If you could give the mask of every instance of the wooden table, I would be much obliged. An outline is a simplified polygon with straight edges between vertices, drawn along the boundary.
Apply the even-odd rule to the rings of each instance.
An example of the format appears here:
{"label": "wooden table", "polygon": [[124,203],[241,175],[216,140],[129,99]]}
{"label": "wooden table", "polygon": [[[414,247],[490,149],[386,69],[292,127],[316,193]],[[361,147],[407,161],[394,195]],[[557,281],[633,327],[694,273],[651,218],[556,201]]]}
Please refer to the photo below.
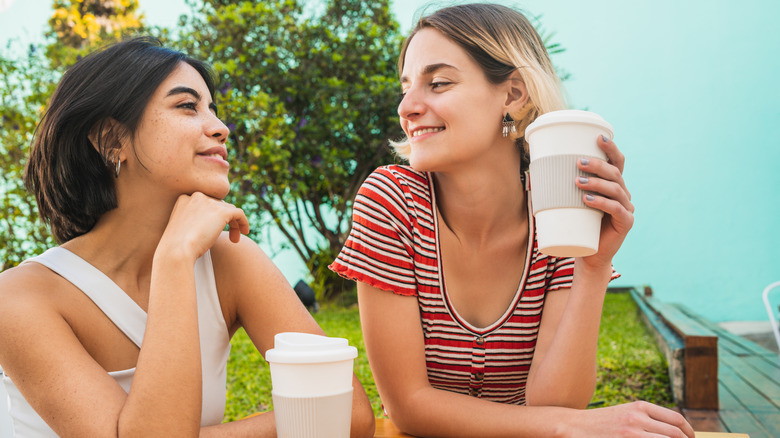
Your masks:
{"label": "wooden table", "polygon": [[[376,418],[376,430],[373,437],[378,438],[413,437],[400,431],[399,431],[397,427],[387,418]],[[696,438],[749,438],[749,435],[744,434],[709,432],[696,432]]]}
{"label": "wooden table", "polygon": [[[413,437],[400,431],[391,421],[390,419],[384,418],[376,418],[376,426],[374,436],[374,438],[386,438]],[[711,432],[696,432],[696,438],[751,438],[746,434]],[[249,418],[260,414],[262,413],[255,413],[244,418]]]}

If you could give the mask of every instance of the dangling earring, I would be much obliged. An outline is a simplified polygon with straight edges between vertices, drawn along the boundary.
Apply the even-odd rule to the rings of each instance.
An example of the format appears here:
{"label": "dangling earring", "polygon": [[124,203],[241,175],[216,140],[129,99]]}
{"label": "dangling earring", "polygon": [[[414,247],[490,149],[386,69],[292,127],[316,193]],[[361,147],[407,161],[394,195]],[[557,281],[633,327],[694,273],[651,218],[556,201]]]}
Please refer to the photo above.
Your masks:
{"label": "dangling earring", "polygon": [[115,168],[115,176],[117,179],[120,172],[121,165],[121,161],[118,156],[116,161]]}
{"label": "dangling earring", "polygon": [[502,121],[502,133],[503,137],[508,137],[510,133],[515,134],[517,130],[514,119],[507,112]]}

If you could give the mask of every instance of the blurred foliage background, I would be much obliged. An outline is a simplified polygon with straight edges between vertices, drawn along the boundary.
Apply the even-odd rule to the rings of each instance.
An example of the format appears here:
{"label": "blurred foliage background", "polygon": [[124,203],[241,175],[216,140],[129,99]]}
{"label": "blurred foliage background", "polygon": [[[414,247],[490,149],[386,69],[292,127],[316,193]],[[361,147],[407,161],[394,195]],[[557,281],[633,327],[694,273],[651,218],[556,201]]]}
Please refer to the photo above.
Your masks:
{"label": "blurred foliage background", "polygon": [[253,225],[251,237],[260,242],[273,226],[286,237],[285,245],[293,249],[308,266],[314,288],[321,300],[333,299],[352,288],[325,268],[335,257],[349,231],[350,205],[360,184],[376,166],[393,162],[387,140],[402,135],[397,120],[397,76],[395,62],[402,39],[387,0],[331,0],[322,4],[318,14],[307,13],[307,3],[294,0],[252,1],[190,0],[190,13],[182,16],[176,29],[146,27],[136,0],[55,0],[44,44],[29,46],[26,56],[11,58],[7,47],[0,53],[2,132],[0,148],[0,212],[0,260],[4,270],[54,244],[44,224],[38,220],[35,203],[22,186],[23,170],[35,127],[58,80],[66,68],[91,51],[126,37],[148,33],[161,39],[164,44],[212,64],[220,82],[216,100],[231,131],[229,146],[233,189],[227,200],[244,208]]}

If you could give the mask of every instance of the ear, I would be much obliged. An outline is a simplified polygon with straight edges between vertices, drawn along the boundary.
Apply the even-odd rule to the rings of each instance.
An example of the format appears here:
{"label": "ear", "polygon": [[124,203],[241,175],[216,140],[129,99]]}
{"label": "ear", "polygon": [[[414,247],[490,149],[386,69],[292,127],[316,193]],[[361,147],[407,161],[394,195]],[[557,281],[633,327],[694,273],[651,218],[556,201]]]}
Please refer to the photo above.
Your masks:
{"label": "ear", "polygon": [[96,151],[108,161],[114,161],[118,155],[120,160],[124,160],[123,129],[122,125],[113,118],[107,118],[96,123],[90,130],[88,134],[88,138],[93,147]]}
{"label": "ear", "polygon": [[529,94],[526,86],[518,70],[515,70],[507,80],[505,84],[507,92],[506,102],[505,100],[506,112],[511,114],[516,112],[525,106],[529,99]]}

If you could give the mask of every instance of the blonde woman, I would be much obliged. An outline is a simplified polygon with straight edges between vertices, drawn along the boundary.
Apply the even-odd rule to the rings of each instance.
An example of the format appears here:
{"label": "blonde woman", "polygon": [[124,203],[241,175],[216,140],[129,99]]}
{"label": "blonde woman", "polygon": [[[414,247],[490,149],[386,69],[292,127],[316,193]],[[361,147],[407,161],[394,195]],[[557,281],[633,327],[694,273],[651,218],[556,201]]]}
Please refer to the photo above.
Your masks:
{"label": "blonde woman", "polygon": [[[524,15],[502,5],[472,4],[448,7],[421,19],[406,41],[398,63],[403,97],[397,110],[407,138],[394,146],[410,166],[387,166],[376,170],[364,183],[354,203],[353,227],[345,247],[331,268],[343,276],[356,280],[364,338],[374,377],[388,415],[399,428],[412,435],[459,437],[646,436],[693,437],[693,430],[679,413],[644,402],[584,411],[594,391],[596,376],[596,346],[603,300],[608,282],[615,276],[611,261],[632,225],[634,208],[621,174],[625,158],[609,138],[594,139],[609,157],[609,162],[581,159],[577,166],[594,175],[575,184],[593,193],[584,199],[587,205],[605,211],[598,254],[579,259],[551,258],[538,252],[525,177],[528,161],[523,131],[540,114],[565,108],[558,80],[542,41]],[[516,133],[504,137],[502,122],[508,114],[515,122]]]}

